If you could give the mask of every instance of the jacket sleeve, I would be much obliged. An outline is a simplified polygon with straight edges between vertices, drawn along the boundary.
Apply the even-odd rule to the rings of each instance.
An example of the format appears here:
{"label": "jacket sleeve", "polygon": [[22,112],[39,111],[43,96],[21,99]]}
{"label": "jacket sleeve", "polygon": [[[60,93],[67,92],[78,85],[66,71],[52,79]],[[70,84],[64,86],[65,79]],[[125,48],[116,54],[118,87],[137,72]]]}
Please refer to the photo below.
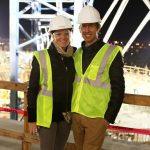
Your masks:
{"label": "jacket sleeve", "polygon": [[107,110],[104,117],[105,117],[106,120],[110,123],[114,123],[115,120],[122,104],[124,96],[125,87],[125,83],[123,73],[123,65],[122,56],[120,52],[119,52],[112,63],[112,65],[110,67],[109,74],[110,78],[111,90],[111,94],[110,101],[109,101]]}
{"label": "jacket sleeve", "polygon": [[32,63],[32,67],[30,75],[29,84],[27,93],[28,105],[27,109],[28,111],[28,121],[31,122],[36,122],[36,107],[37,97],[39,89],[39,85],[40,73],[39,65],[37,60],[35,56],[34,55]]}

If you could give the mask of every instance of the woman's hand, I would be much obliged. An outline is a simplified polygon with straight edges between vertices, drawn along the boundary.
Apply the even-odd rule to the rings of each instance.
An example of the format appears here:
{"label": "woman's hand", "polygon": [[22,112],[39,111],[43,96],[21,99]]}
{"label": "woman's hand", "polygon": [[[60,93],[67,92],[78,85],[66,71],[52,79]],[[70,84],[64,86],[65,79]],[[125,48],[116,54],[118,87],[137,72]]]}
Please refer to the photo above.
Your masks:
{"label": "woman's hand", "polygon": [[37,127],[36,122],[29,122],[28,126],[29,124],[29,133],[33,135],[33,134],[37,133]]}

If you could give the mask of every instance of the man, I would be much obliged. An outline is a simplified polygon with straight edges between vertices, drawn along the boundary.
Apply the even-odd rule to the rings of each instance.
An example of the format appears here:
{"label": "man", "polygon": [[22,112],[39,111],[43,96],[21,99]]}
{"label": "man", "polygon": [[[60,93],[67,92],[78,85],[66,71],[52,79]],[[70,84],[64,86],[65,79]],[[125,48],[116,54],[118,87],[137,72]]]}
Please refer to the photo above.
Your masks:
{"label": "man", "polygon": [[84,40],[81,47],[77,50],[74,58],[76,73],[75,77],[73,93],[72,102],[72,127],[75,139],[75,143],[77,150],[100,150],[104,141],[105,133],[109,123],[114,123],[116,117],[123,101],[124,93],[124,88],[123,65],[121,53],[122,48],[118,46],[114,46],[104,42],[98,38],[98,33],[100,30],[100,23],[101,21],[99,12],[95,8],[91,6],[86,6],[80,11],[78,18],[78,22],[80,25],[80,31]]}

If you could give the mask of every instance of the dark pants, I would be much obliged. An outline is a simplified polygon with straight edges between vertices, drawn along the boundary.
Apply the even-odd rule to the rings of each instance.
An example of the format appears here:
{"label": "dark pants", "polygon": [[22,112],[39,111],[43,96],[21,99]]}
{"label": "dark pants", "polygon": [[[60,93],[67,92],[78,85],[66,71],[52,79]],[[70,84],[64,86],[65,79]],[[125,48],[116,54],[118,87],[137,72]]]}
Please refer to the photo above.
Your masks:
{"label": "dark pants", "polygon": [[50,128],[41,127],[39,128],[40,144],[40,149],[43,150],[63,150],[69,135],[70,131],[71,125],[64,121],[60,121],[62,122],[53,122],[50,127]]}

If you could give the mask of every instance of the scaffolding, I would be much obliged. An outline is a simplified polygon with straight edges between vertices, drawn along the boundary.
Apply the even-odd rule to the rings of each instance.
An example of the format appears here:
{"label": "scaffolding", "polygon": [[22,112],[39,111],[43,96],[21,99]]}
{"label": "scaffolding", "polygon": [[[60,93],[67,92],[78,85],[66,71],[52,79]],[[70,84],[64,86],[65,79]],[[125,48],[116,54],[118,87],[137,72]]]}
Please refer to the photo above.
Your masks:
{"label": "scaffolding", "polygon": [[[33,49],[40,50],[47,48],[50,44],[51,38],[48,32],[49,28],[49,23],[52,18],[57,14],[61,14],[67,17],[72,21],[73,29],[73,34],[72,45],[78,47],[79,47],[82,39],[77,22],[77,17],[81,8],[87,5],[93,6],[94,0],[14,0],[9,0],[10,23],[9,28],[10,26],[10,36],[9,34],[10,42],[10,80],[16,82],[17,82],[18,78],[18,60],[19,50],[24,47],[30,44],[33,44]],[[128,4],[129,0],[122,0],[119,7],[106,33],[103,40],[103,41],[107,43],[114,30],[125,9]],[[136,38],[150,19],[150,0],[142,0],[145,5],[148,9],[148,12],[140,24],[124,47],[123,54],[128,50],[132,43]],[[113,0],[110,6],[102,19],[101,26],[102,28],[109,16],[116,6],[121,0]],[[21,20],[27,20],[31,22],[31,33],[27,32],[25,26],[21,24]],[[20,31],[24,35],[25,41],[21,43],[19,42],[21,41],[19,35]],[[16,103],[12,102],[12,107],[16,107]],[[13,99],[16,97],[16,94],[12,94]],[[63,6],[70,6],[66,7]]]}

